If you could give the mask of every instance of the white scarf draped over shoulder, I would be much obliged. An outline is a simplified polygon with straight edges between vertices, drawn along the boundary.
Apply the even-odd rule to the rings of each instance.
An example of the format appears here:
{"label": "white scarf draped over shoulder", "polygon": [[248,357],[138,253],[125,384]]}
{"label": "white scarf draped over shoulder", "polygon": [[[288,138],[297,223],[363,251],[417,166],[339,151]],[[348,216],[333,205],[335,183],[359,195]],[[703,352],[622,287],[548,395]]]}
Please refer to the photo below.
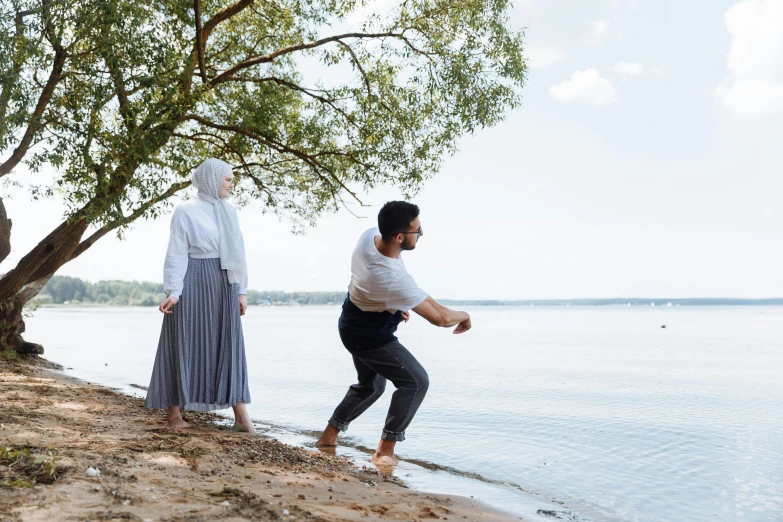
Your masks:
{"label": "white scarf draped over shoulder", "polygon": [[192,184],[198,190],[197,197],[213,205],[217,221],[219,235],[221,268],[227,270],[228,278],[231,284],[242,284],[247,271],[244,245],[236,211],[234,207],[227,202],[226,198],[220,198],[220,192],[224,177],[232,174],[232,167],[227,163],[215,158],[209,158],[196,168],[192,175]]}

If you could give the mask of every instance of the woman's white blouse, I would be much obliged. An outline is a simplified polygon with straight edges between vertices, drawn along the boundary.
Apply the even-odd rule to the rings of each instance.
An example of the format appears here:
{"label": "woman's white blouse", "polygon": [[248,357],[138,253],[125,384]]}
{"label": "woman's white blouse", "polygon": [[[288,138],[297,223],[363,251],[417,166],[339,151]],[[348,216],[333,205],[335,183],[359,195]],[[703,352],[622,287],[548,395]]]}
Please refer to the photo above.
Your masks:
{"label": "woman's white blouse", "polygon": [[[184,278],[187,270],[189,257],[201,259],[220,257],[219,238],[219,232],[213,204],[196,198],[194,198],[179,205],[173,213],[170,230],[170,238],[164,265],[164,290],[167,296],[179,299],[182,291]],[[247,273],[239,288],[239,294],[246,294],[247,284]]]}

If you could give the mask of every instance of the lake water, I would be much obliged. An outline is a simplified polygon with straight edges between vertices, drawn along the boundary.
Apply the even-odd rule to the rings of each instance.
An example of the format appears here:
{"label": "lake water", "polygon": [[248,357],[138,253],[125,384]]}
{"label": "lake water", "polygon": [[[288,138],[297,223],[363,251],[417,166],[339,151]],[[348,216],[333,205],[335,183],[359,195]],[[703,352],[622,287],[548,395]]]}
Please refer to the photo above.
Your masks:
{"label": "lake water", "polygon": [[[431,326],[418,317],[400,327],[399,338],[419,359],[430,374],[430,391],[397,452],[405,461],[395,473],[416,488],[474,497],[530,520],[555,520],[538,510],[556,511],[563,519],[581,521],[783,521],[783,307],[553,308],[478,307],[471,310],[474,329],[461,337]],[[338,306],[316,307],[251,307],[243,320],[251,381],[251,414],[275,439],[309,445],[355,377],[350,357],[340,343],[336,330]],[[38,310],[28,322],[27,339],[45,345],[47,358],[65,365],[73,376],[143,395],[130,384],[148,385],[162,318],[155,308],[50,308]],[[365,462],[378,441],[392,389],[350,427],[342,453]]]}

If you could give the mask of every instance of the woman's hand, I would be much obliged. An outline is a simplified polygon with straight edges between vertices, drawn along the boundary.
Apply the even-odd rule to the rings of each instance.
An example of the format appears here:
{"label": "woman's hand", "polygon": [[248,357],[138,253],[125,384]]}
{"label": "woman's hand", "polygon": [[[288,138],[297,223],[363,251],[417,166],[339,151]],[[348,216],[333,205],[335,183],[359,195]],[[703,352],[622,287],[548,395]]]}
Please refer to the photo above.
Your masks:
{"label": "woman's hand", "polygon": [[165,314],[170,314],[174,312],[170,309],[178,303],[178,299],[173,297],[169,297],[162,302],[159,308],[160,311]]}
{"label": "woman's hand", "polygon": [[246,295],[242,294],[239,295],[240,316],[244,316],[246,312],[247,308],[247,300]]}

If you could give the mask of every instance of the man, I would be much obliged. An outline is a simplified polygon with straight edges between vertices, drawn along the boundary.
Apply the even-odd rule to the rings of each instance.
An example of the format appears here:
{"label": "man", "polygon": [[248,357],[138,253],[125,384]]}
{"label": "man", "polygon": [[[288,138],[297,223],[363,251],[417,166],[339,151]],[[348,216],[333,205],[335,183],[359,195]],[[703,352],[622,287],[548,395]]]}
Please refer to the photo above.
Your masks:
{"label": "man", "polygon": [[472,328],[468,313],[451,310],[439,304],[418,287],[405,268],[401,253],[415,248],[419,238],[423,236],[418,206],[404,201],[392,201],[385,204],[378,214],[378,228],[373,228],[362,234],[352,255],[351,268],[352,274],[349,294],[344,303],[338,325],[340,336],[345,348],[351,353],[358,377],[358,383],[351,386],[329,421],[328,425],[316,443],[317,447],[336,446],[338,434],[372,405],[383,393],[388,379],[396,386],[380,442],[371,462],[377,465],[392,466],[398,464],[394,454],[395,443],[405,439],[404,433],[424,398],[429,384],[428,375],[416,358],[398,341],[394,334],[400,322],[408,320],[411,309],[434,325],[442,327],[456,326],[454,333],[461,334]]}

